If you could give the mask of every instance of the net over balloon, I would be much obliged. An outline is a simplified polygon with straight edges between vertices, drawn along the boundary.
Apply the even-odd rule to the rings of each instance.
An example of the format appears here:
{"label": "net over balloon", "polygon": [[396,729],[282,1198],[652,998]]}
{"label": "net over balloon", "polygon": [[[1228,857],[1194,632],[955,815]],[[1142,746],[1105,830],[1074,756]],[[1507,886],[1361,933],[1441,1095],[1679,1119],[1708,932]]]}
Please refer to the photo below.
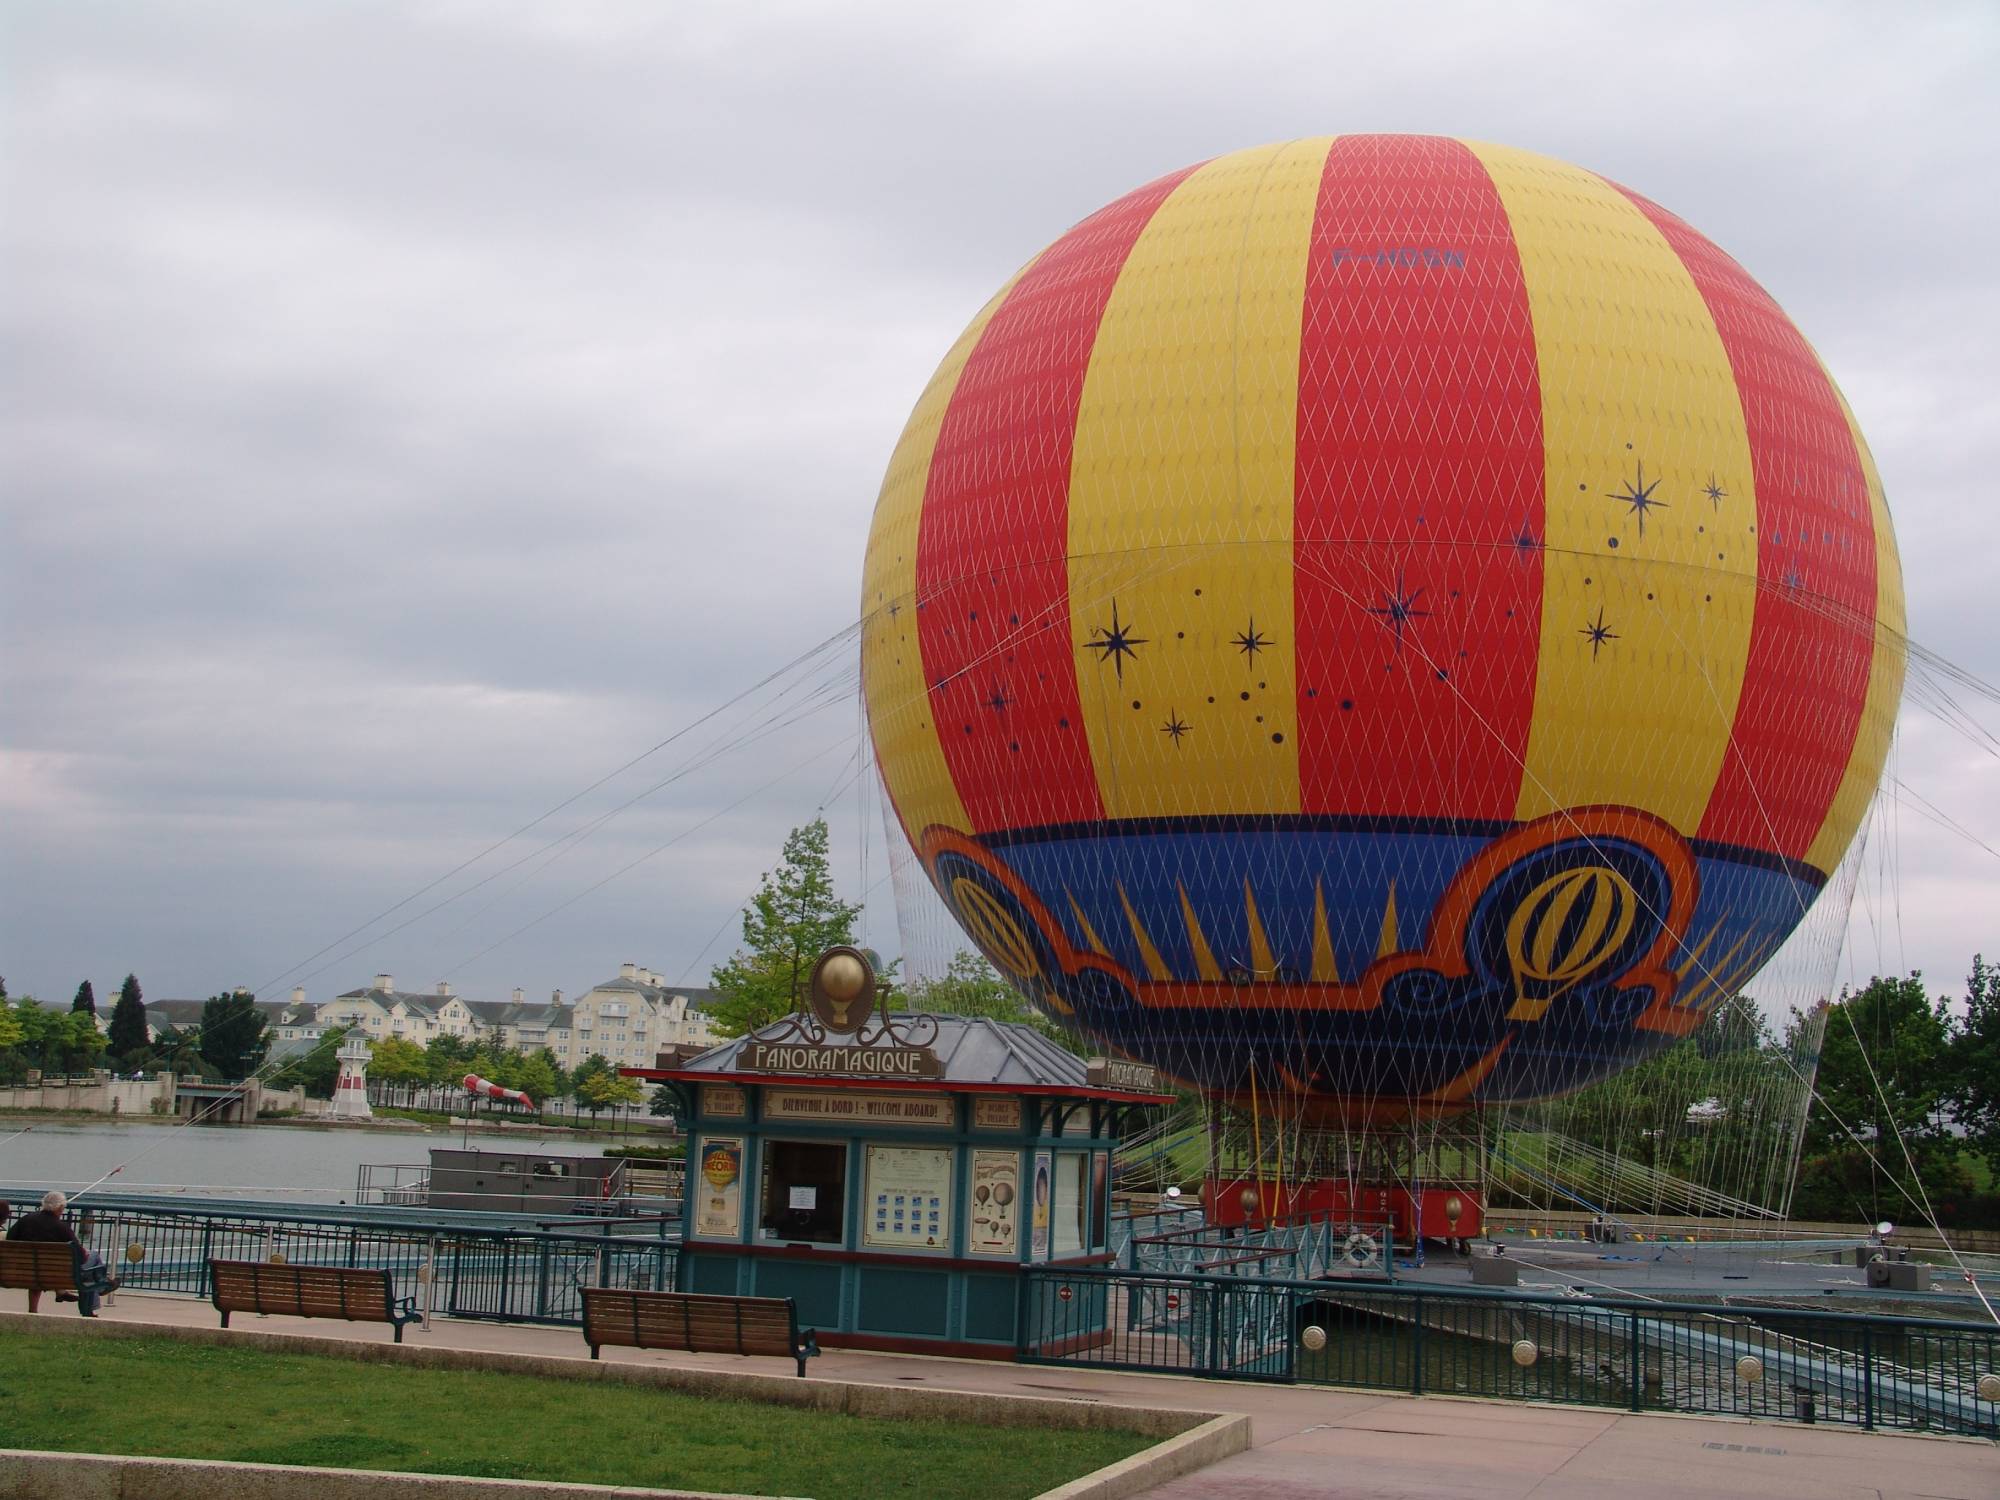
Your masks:
{"label": "net over balloon", "polygon": [[865,555],[863,686],[883,784],[925,872],[973,943],[1038,1005],[1117,1050],[1222,1095],[1418,1114],[1559,1094],[1615,1072],[1687,1034],[1785,941],[1852,840],[1882,770],[1902,679],[1903,590],[1889,516],[1870,455],[1839,392],[1801,333],[1741,267],[1668,210],[1591,172],[1516,150],[1436,137],[1364,136],[1302,140],[1226,155],[1143,186],[1079,223],[1020,269],[966,329],[921,396],[890,462]]}

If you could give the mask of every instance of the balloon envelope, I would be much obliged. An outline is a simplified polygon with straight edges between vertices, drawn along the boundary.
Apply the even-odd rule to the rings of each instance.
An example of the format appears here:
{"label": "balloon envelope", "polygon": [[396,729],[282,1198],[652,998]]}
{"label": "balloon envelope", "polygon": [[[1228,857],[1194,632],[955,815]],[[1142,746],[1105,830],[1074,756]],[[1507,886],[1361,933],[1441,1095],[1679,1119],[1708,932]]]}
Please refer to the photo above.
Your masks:
{"label": "balloon envelope", "polygon": [[1742,268],[1669,211],[1584,169],[1506,148],[1425,136],[1308,139],[1223,156],[1141,187],[1076,225],[1024,266],[966,328],[923,394],[890,461],[864,563],[863,687],[883,782],[927,875],[973,942],[1039,1005],[1115,1049],[1222,1095],[1398,1113],[1545,1096],[1600,1078],[1686,1035],[1785,941],[1842,857],[1879,779],[1901,686],[1903,597],[1890,519],[1869,453],[1838,391],[1799,331]]}

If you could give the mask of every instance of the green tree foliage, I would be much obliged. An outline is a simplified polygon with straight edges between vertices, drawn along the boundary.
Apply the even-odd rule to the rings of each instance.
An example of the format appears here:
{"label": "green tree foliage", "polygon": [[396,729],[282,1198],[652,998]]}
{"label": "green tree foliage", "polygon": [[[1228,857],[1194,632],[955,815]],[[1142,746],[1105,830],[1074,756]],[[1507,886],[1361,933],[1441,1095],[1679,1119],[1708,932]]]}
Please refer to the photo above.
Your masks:
{"label": "green tree foliage", "polygon": [[73,998],[71,1008],[73,1013],[86,1014],[95,1018],[96,1004],[93,985],[88,978],[80,983]]}
{"label": "green tree foliage", "polygon": [[591,1113],[594,1118],[603,1108],[636,1106],[643,1099],[643,1091],[639,1080],[620,1076],[607,1067],[605,1071],[593,1074],[577,1085],[577,1098]]}
{"label": "green tree foliage", "polygon": [[422,1084],[426,1081],[429,1065],[426,1049],[405,1038],[390,1037],[374,1043],[368,1069],[369,1080],[388,1086],[406,1088]]}
{"label": "green tree foliage", "polygon": [[221,1076],[206,1064],[201,1054],[199,1026],[179,1027],[170,1024],[162,1027],[153,1044],[155,1056],[165,1069],[183,1077],[210,1078]]}
{"label": "green tree foliage", "polygon": [[546,1047],[524,1057],[517,1074],[518,1082],[513,1085],[529,1095],[539,1106],[562,1095],[566,1087],[564,1071],[552,1053]]}
{"label": "green tree foliage", "polygon": [[648,1113],[654,1117],[678,1120],[680,1109],[680,1100],[673,1090],[664,1083],[653,1088],[648,1098]]}
{"label": "green tree foliage", "polygon": [[16,1037],[12,1042],[0,1041],[0,1076],[14,1082],[35,1068],[47,1074],[75,1074],[100,1065],[105,1043],[90,1014],[73,1011],[56,1011],[41,1006],[30,996],[10,1004],[0,1000],[0,1014],[8,1018],[0,1023],[0,1035]]}
{"label": "green tree foliage", "polygon": [[1950,1090],[1957,1119],[1966,1130],[1970,1143],[1984,1155],[1995,1181],[2000,1183],[2000,967],[1986,965],[1982,955],[1975,956],[1967,985],[1967,1013],[1950,1044]]}
{"label": "green tree foliage", "polygon": [[0,995],[0,1082],[11,1082],[25,1074],[28,1064],[23,1047],[28,1030],[12,1006]]}
{"label": "green tree foliage", "polygon": [[141,989],[135,975],[127,973],[110,1018],[108,1032],[108,1050],[119,1066],[135,1067],[150,1053],[151,1047]]}
{"label": "green tree foliage", "polygon": [[1926,1189],[1933,1199],[1965,1197],[1973,1186],[1957,1159],[1962,1146],[1947,1126],[1945,1094],[1950,1082],[1951,1019],[1946,1000],[1929,998],[1919,973],[1905,977],[1875,978],[1859,992],[1844,992],[1829,1010],[1816,1081],[1816,1098],[1806,1121],[1804,1162],[1793,1207],[1797,1216],[1841,1221],[1920,1218]]}
{"label": "green tree foliage", "polygon": [[711,982],[720,997],[713,1011],[717,1032],[726,1037],[741,1036],[796,1010],[815,959],[831,945],[852,943],[860,906],[839,900],[830,873],[828,826],[823,818],[792,831],[785,841],[778,870],[766,873],[743,916],[743,949],[712,972]]}
{"label": "green tree foliage", "polygon": [[328,1029],[305,1050],[285,1060],[270,1077],[271,1086],[279,1088],[302,1088],[311,1098],[330,1099],[335,1091],[339,1072],[338,1049],[352,1027],[336,1026]]}
{"label": "green tree foliage", "polygon": [[201,1018],[199,1048],[204,1062],[225,1080],[249,1077],[259,1069],[269,1051],[268,1022],[248,991],[238,991],[214,995],[205,1002]]}
{"label": "green tree foliage", "polygon": [[1096,1049],[1058,1025],[1028,1004],[1024,996],[998,973],[982,954],[961,949],[950,961],[944,974],[934,979],[912,981],[899,996],[910,1010],[971,1016],[1030,1025],[1052,1041],[1078,1055],[1091,1055]]}
{"label": "green tree foliage", "polygon": [[615,1076],[615,1071],[603,1055],[593,1053],[579,1064],[570,1077],[570,1094],[580,1100],[584,1097],[584,1088],[592,1079],[606,1075]]}
{"label": "green tree foliage", "polygon": [[431,1039],[424,1048],[426,1067],[422,1082],[432,1086],[454,1085],[460,1082],[466,1072],[473,1071],[469,1065],[475,1050],[472,1044],[460,1037],[444,1034]]}
{"label": "green tree foliage", "polygon": [[[1545,1106],[1541,1118],[1559,1134],[1639,1165],[1773,1206],[1782,1200],[1795,1145],[1796,1111],[1812,1062],[1802,1018],[1784,1039],[1775,1035],[1752,1001],[1736,997],[1714,1007],[1694,1033],[1632,1068]],[[1504,1175],[1511,1166],[1532,1174],[1545,1168],[1533,1138],[1510,1137],[1499,1165]],[[1648,1195],[1603,1204],[1618,1212],[1650,1212],[1657,1206]],[[1627,1192],[1647,1195],[1644,1178],[1635,1176]],[[1526,1196],[1537,1202],[1547,1195],[1530,1187]]]}

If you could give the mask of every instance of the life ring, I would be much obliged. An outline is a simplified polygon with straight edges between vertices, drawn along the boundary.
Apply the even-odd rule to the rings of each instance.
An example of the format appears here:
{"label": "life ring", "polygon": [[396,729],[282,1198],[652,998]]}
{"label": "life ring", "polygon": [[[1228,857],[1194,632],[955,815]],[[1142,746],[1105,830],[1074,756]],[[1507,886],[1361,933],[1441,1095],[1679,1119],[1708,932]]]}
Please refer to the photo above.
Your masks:
{"label": "life ring", "polygon": [[1356,1231],[1348,1235],[1341,1248],[1341,1257],[1349,1264],[1357,1267],[1372,1264],[1376,1260],[1379,1248],[1377,1242],[1366,1232]]}

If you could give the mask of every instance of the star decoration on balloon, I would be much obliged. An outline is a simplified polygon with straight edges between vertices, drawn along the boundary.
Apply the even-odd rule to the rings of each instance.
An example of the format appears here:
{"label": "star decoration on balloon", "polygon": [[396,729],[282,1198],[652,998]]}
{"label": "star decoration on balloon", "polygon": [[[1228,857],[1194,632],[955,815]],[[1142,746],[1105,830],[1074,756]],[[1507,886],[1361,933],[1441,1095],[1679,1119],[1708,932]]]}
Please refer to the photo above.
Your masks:
{"label": "star decoration on balloon", "polygon": [[1406,624],[1414,619],[1428,617],[1430,611],[1415,607],[1426,591],[1422,587],[1413,591],[1407,590],[1403,574],[1399,571],[1394,593],[1384,592],[1382,605],[1369,608],[1368,612],[1381,616],[1395,634],[1398,654],[1402,649]]}
{"label": "star decoration on balloon", "polygon": [[1234,637],[1233,642],[1242,653],[1253,663],[1258,652],[1272,644],[1272,640],[1258,631],[1252,615],[1245,631]]}
{"label": "star decoration on balloon", "polygon": [[1098,652],[1100,665],[1107,660],[1112,662],[1121,684],[1123,667],[1127,658],[1136,660],[1137,647],[1148,643],[1147,639],[1131,635],[1132,625],[1120,620],[1116,599],[1112,603],[1112,619],[1109,627],[1099,626],[1094,633],[1094,638],[1086,643],[1087,648]]}
{"label": "star decoration on balloon", "polygon": [[1637,519],[1640,537],[1644,537],[1646,516],[1650,510],[1669,508],[1665,502],[1655,499],[1653,494],[1661,482],[1657,477],[1650,485],[1644,481],[1642,460],[1637,463],[1635,479],[1624,481],[1622,491],[1607,492],[1607,497],[1625,503]]}
{"label": "star decoration on balloon", "polygon": [[1014,700],[1007,696],[1003,686],[996,685],[992,695],[986,702],[986,706],[991,708],[997,713],[1003,713]]}
{"label": "star decoration on balloon", "polygon": [[1713,506],[1719,508],[1719,503],[1722,498],[1727,498],[1728,492],[1720,486],[1712,471],[1703,492],[1711,501]]}
{"label": "star decoration on balloon", "polygon": [[1585,635],[1591,643],[1593,662],[1597,659],[1600,648],[1605,643],[1619,639],[1619,635],[1605,626],[1603,606],[1600,605],[1595,621],[1581,628],[1578,633]]}
{"label": "star decoration on balloon", "polygon": [[1168,722],[1161,726],[1161,732],[1167,735],[1178,749],[1181,740],[1189,731],[1189,726],[1180,717],[1177,712],[1171,712]]}

